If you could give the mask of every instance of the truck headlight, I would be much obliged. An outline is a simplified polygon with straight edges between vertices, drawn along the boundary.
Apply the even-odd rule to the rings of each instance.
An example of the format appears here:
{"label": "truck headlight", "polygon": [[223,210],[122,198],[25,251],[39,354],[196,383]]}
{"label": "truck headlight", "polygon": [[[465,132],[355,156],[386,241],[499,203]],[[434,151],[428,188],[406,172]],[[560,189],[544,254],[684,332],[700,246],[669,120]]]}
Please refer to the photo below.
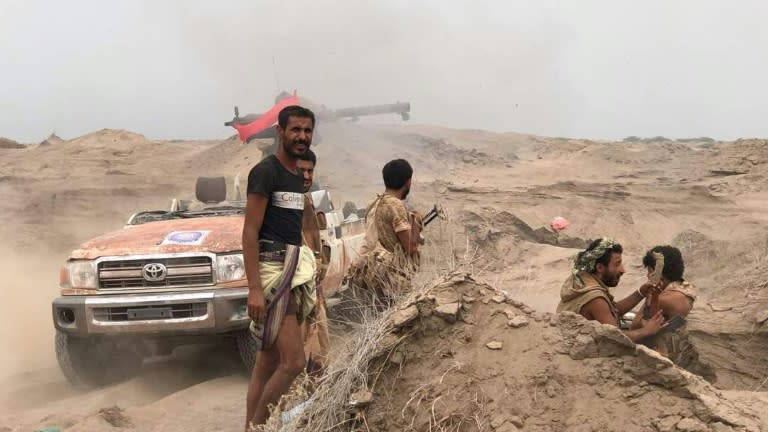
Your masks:
{"label": "truck headlight", "polygon": [[229,254],[227,255],[217,255],[216,260],[216,266],[217,282],[225,282],[242,279],[245,279],[245,271],[243,255],[241,254]]}
{"label": "truck headlight", "polygon": [[62,282],[62,287],[69,288],[92,289],[98,288],[96,268],[95,262],[91,260],[76,260],[72,261],[68,261],[63,268],[63,273],[60,278],[60,282]]}

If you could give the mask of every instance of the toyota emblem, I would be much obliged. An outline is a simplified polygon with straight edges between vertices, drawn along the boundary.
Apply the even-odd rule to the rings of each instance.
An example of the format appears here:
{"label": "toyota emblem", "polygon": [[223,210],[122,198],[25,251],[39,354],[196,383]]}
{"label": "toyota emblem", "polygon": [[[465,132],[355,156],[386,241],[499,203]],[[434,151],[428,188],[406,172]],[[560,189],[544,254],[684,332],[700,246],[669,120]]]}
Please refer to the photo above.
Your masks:
{"label": "toyota emblem", "polygon": [[146,281],[151,282],[159,282],[165,280],[167,275],[167,270],[166,266],[160,263],[149,263],[144,266],[142,271],[143,277]]}

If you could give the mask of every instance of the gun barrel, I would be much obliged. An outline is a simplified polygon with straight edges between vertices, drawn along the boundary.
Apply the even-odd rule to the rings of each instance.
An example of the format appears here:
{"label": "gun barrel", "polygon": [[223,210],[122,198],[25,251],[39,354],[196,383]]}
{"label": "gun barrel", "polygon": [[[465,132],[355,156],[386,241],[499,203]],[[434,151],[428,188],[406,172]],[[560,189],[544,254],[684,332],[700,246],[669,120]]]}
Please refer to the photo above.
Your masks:
{"label": "gun barrel", "polygon": [[410,102],[404,102],[402,103],[375,105],[353,107],[338,109],[332,111],[334,117],[354,117],[371,115],[386,114],[390,113],[399,114],[406,114],[410,112]]}

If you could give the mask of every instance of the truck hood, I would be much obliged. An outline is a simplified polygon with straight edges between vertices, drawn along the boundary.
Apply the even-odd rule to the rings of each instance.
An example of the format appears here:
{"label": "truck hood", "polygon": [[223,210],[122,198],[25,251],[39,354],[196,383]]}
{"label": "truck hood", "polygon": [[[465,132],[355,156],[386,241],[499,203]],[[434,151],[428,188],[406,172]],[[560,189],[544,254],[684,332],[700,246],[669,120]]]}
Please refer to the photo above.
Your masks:
{"label": "truck hood", "polygon": [[140,225],[131,226],[96,237],[84,243],[70,255],[70,259],[94,259],[105,256],[116,256],[197,252],[221,253],[242,250],[242,235],[244,216],[233,216],[196,218],[151,222]]}

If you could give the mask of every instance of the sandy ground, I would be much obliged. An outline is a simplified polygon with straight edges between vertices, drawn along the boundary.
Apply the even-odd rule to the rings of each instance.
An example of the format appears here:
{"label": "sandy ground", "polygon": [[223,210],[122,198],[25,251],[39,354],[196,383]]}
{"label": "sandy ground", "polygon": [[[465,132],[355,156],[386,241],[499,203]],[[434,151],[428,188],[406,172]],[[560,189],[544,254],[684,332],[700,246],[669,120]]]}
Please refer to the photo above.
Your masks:
{"label": "sandy ground", "polygon": [[[704,360],[711,362],[717,374],[716,387],[741,394],[745,399],[766,397],[751,390],[767,390],[768,352],[765,329],[754,320],[768,305],[763,274],[768,270],[768,236],[765,232],[768,164],[768,149],[764,141],[746,140],[729,143],[620,143],[562,139],[417,126],[390,128],[355,125],[327,125],[315,150],[318,155],[317,181],[331,190],[337,205],[352,200],[362,205],[383,187],[379,169],[388,160],[403,156],[416,168],[410,205],[427,211],[437,201],[448,210],[450,220],[428,227],[431,254],[425,272],[437,274],[454,260],[468,261],[475,277],[506,291],[540,311],[553,311],[572,256],[587,239],[611,234],[624,244],[627,272],[617,290],[619,297],[640,285],[645,274],[639,263],[645,249],[660,243],[680,246],[687,260],[687,277],[699,286],[702,296],[695,306],[691,327]],[[81,393],[67,386],[54,360],[50,301],[57,295],[58,270],[70,250],[89,237],[120,227],[135,210],[166,208],[173,197],[192,198],[196,176],[240,175],[242,179],[262,155],[258,147],[232,141],[153,141],[128,131],[104,130],[71,140],[53,139],[21,149],[0,147],[0,272],[4,275],[1,342],[5,348],[0,356],[0,430],[25,431],[48,425],[83,431],[107,430],[116,424],[154,431],[237,430],[241,426],[246,382],[220,347],[195,347],[147,363],[139,377],[108,388]],[[573,224],[557,239],[543,229],[554,216],[564,216]]]}

